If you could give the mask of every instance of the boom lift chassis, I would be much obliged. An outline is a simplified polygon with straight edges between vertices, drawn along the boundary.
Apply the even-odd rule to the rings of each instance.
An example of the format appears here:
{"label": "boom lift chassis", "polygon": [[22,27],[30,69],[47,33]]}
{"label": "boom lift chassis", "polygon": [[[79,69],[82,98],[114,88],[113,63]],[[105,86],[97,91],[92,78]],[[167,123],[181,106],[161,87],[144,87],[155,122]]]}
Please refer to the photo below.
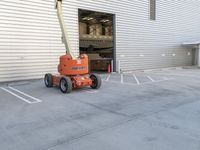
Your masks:
{"label": "boom lift chassis", "polygon": [[57,10],[57,14],[60,25],[61,30],[62,32],[62,36],[63,42],[65,45],[66,50],[66,54],[62,56],[60,56],[60,62],[58,66],[58,72],[60,73],[53,75],[49,73],[45,74],[44,80],[46,87],[60,86],[59,87],[62,93],[69,93],[71,92],[73,88],[79,88],[87,86],[89,86],[94,89],[96,89],[100,88],[101,84],[101,79],[97,74],[93,74],[89,75],[88,62],[88,56],[85,54],[75,57],[70,46],[67,34],[67,31],[64,22],[62,10],[62,0],[55,0],[55,7]]}

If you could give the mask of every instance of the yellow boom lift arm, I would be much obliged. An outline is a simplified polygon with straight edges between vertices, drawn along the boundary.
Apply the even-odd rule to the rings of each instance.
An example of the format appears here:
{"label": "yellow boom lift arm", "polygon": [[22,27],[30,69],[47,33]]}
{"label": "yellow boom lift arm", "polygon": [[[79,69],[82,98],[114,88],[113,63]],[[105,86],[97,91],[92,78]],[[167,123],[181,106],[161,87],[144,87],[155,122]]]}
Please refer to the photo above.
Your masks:
{"label": "yellow boom lift arm", "polygon": [[67,28],[66,28],[63,15],[62,8],[62,0],[55,0],[55,7],[57,10],[57,14],[60,26],[62,33],[62,40],[64,44],[66,49],[66,53],[69,54],[71,54],[69,55],[73,58],[71,59],[76,59],[75,55],[73,54],[72,49],[70,45],[68,36],[67,32]]}

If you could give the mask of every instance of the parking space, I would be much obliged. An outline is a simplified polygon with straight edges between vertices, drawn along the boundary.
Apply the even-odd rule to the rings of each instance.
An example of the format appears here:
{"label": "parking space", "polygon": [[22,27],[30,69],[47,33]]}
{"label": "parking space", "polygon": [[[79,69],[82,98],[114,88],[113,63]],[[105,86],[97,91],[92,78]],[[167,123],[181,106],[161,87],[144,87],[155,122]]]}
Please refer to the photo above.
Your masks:
{"label": "parking space", "polygon": [[34,97],[19,90],[13,87],[9,86],[5,87],[1,87],[2,90],[8,93],[21,100],[29,104],[32,104],[42,102],[42,101]]}
{"label": "parking space", "polygon": [[161,75],[154,73],[145,73],[139,72],[141,73],[123,73],[119,74],[115,73],[111,74],[107,74],[101,75],[102,79],[107,82],[119,83],[122,84],[137,85],[150,84],[156,82],[161,82],[175,79],[170,75],[164,74],[159,74]]}
{"label": "parking space", "polygon": [[38,80],[5,84],[0,86],[0,118],[1,122],[0,127],[0,145],[3,150],[67,150],[86,150],[90,149],[95,150],[113,150],[134,149],[151,150],[158,149],[167,150],[171,149],[182,150],[199,150],[200,131],[199,128],[200,121],[199,117],[200,113],[200,103],[199,99],[200,95],[200,69],[182,69],[180,70],[171,70],[144,72],[137,72],[118,74],[101,74],[103,82],[102,87],[98,90],[94,90],[87,88],[73,90],[71,94],[62,94],[58,88],[46,88],[42,80]]}

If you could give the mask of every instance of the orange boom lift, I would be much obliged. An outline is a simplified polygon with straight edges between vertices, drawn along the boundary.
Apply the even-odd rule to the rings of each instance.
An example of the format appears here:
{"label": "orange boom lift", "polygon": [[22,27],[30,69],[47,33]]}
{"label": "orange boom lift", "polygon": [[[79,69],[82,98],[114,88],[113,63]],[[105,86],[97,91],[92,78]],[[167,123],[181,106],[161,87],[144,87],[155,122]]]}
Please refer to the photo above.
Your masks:
{"label": "orange boom lift", "polygon": [[57,10],[57,15],[59,20],[60,26],[62,33],[62,38],[66,48],[66,54],[62,56],[60,56],[60,62],[58,66],[58,74],[53,75],[49,73],[45,75],[44,80],[46,87],[48,87],[59,86],[60,90],[64,93],[69,93],[71,92],[73,88],[79,88],[87,86],[89,86],[94,89],[96,89],[100,88],[101,84],[101,79],[98,75],[94,74],[89,75],[88,72],[89,72],[88,65],[88,56],[85,54],[75,57],[71,50],[67,34],[67,31],[65,26],[63,17],[62,12],[62,0],[56,0],[55,3],[55,7]]}

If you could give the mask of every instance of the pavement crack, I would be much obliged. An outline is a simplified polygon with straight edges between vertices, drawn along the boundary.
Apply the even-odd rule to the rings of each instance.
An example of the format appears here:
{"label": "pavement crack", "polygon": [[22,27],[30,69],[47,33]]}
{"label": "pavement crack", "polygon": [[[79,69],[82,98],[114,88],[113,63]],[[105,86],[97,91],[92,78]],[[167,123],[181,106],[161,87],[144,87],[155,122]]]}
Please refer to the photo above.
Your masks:
{"label": "pavement crack", "polygon": [[86,102],[78,101],[80,102],[87,105],[97,108],[97,109],[105,111],[113,114],[118,115],[125,117],[132,118],[132,117],[133,116],[122,113],[111,110],[97,105]]}
{"label": "pavement crack", "polygon": [[61,145],[67,143],[73,143],[71,142],[76,141],[86,136],[96,133],[109,129],[122,125],[133,120],[133,118],[131,119],[132,118],[124,120],[121,122],[119,122],[116,124],[109,125],[102,128],[98,128],[86,131],[87,132],[82,132],[84,133],[77,135],[79,136],[74,136],[70,138],[64,138],[59,140],[58,139],[56,143],[51,145],[51,146],[46,147],[46,148],[40,150],[48,150],[59,145]]}
{"label": "pavement crack", "polygon": [[[82,138],[86,136],[90,135],[103,131],[114,128],[118,127],[134,120],[141,120],[146,117],[153,116],[155,114],[159,113],[164,112],[175,109],[175,108],[183,106],[187,104],[194,103],[198,101],[199,100],[194,100],[194,101],[182,103],[178,105],[172,107],[166,108],[161,109],[161,110],[149,112],[143,114],[133,115],[129,116],[129,115],[119,113],[119,114],[116,112],[112,112],[112,113],[125,116],[128,117],[128,118],[120,122],[113,124],[105,126],[101,128],[97,128],[83,132],[84,133],[77,135],[79,136],[74,136],[70,138],[64,138],[59,140],[54,144],[43,149],[40,150],[49,150],[49,149],[57,146],[60,145],[67,143],[71,143],[81,139]],[[100,107],[99,109],[100,109],[104,110],[104,108],[103,108],[99,106],[94,105],[97,109],[97,107]],[[90,104],[88,105],[93,105],[93,104],[88,103]],[[107,111],[109,112],[111,111],[108,111],[106,108],[106,112]]]}

